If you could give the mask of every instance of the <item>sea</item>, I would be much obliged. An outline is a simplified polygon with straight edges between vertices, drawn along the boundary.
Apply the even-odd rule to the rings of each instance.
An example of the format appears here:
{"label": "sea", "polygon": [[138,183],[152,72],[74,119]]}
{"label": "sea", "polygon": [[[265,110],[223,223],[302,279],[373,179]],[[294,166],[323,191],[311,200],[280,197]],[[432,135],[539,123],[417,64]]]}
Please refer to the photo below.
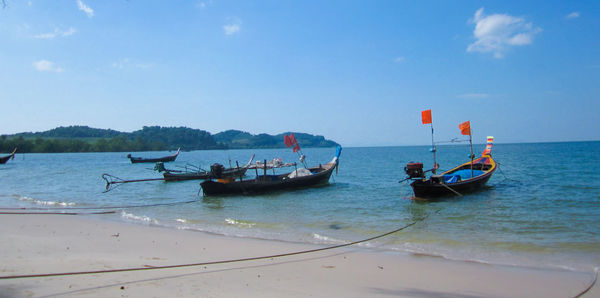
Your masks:
{"label": "sea", "polygon": [[[137,224],[211,233],[233,237],[253,238],[328,246],[363,240],[395,230],[415,222],[412,226],[388,236],[358,244],[355,248],[389,254],[411,254],[432,256],[453,260],[535,268],[592,271],[600,264],[600,142],[494,144],[492,155],[500,166],[483,190],[474,193],[431,201],[415,198],[407,182],[399,182],[405,178],[404,167],[408,162],[421,161],[429,169],[433,162],[428,146],[372,147],[343,147],[338,172],[333,174],[328,185],[312,188],[248,196],[203,196],[199,181],[168,182],[160,181],[133,182],[115,185],[107,192],[103,173],[125,180],[161,178],[161,174],[153,170],[154,164],[131,164],[125,153],[17,154],[14,160],[0,166],[0,212],[76,212],[83,216]],[[167,169],[209,169],[212,164],[219,163],[227,167],[245,164],[254,153],[255,161],[280,158],[285,162],[298,162],[298,155],[287,149],[254,149],[250,150],[217,150],[182,152],[175,162],[164,164]],[[438,146],[437,160],[444,171],[467,161],[469,153],[468,144]],[[335,148],[302,148],[309,166],[329,162],[335,154]],[[173,152],[134,152],[133,156],[156,157],[168,155]],[[481,154],[485,145],[474,145],[475,154]],[[103,211],[116,211],[109,214],[89,214]],[[252,170],[246,174],[250,177],[256,174]],[[19,215],[9,215],[19,220]]]}

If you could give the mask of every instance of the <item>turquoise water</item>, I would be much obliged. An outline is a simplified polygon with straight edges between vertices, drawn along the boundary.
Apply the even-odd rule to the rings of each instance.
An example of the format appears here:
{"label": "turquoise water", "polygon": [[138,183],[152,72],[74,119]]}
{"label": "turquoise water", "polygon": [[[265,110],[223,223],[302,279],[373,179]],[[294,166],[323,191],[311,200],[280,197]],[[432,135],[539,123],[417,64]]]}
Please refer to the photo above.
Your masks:
{"label": "turquoise water", "polygon": [[[501,165],[483,191],[461,197],[454,197],[432,202],[411,199],[412,191],[406,183],[397,183],[404,178],[403,167],[409,161],[423,161],[427,169],[432,165],[431,156],[426,146],[400,147],[344,148],[340,160],[339,174],[332,176],[330,185],[316,188],[254,196],[202,197],[199,181],[171,182],[156,181],[125,184],[104,194],[105,182],[100,177],[105,172],[126,179],[155,178],[162,177],[152,170],[153,164],[131,164],[124,153],[34,154],[19,155],[0,168],[0,207],[53,208],[87,208],[175,203],[193,200],[193,203],[118,209],[118,213],[99,216],[106,219],[210,232],[224,235],[323,244],[336,244],[368,238],[398,228],[426,215],[426,219],[399,233],[361,245],[362,248],[404,253],[416,253],[439,256],[450,259],[547,268],[563,268],[575,270],[591,270],[600,264],[600,182],[599,164],[600,142],[513,144],[495,144],[492,155]],[[199,151],[181,153],[176,162],[167,164],[167,168],[177,168],[188,163],[208,169],[213,162],[245,164],[254,152],[257,160],[280,157],[285,161],[296,161],[298,156],[286,149]],[[467,146],[451,146],[438,147],[438,162],[445,171],[466,161],[469,152]],[[305,148],[308,165],[330,162],[335,152],[335,148]],[[169,152],[146,152],[135,156],[163,156]],[[486,145],[475,145],[475,150],[479,155]],[[94,209],[75,209],[80,212],[90,212]]]}

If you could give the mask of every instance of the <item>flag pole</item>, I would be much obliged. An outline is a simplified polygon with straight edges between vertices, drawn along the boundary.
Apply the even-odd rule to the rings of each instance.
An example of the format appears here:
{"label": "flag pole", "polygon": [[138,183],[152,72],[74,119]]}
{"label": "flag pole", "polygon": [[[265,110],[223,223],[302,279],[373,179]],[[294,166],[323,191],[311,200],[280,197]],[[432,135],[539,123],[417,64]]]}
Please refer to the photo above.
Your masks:
{"label": "flag pole", "polygon": [[471,156],[470,154],[471,162],[471,178],[473,178],[473,162],[474,156],[473,151],[472,140],[472,136],[470,132],[469,136],[470,136],[469,142],[470,140],[470,148]]}
{"label": "flag pole", "polygon": [[421,112],[422,119],[422,123],[425,124],[429,124],[431,125],[431,129],[432,137],[431,136],[432,142],[432,146],[430,150],[433,154],[433,166],[431,170],[434,175],[436,174],[437,167],[436,158],[436,151],[437,151],[434,140],[434,131],[432,118],[431,113],[431,109],[429,109]]}
{"label": "flag pole", "polygon": [[467,121],[460,124],[459,125],[459,129],[461,130],[461,134],[464,135],[469,135],[470,151],[470,157],[471,161],[470,165],[471,171],[471,178],[473,178],[473,162],[474,158],[472,142],[472,134],[470,126],[470,121]]}
{"label": "flag pole", "polygon": [[437,150],[435,146],[434,139],[434,130],[432,120],[431,123],[432,141],[432,146],[431,150],[433,154],[433,165],[432,172],[435,176],[437,168],[436,157],[436,152]]}

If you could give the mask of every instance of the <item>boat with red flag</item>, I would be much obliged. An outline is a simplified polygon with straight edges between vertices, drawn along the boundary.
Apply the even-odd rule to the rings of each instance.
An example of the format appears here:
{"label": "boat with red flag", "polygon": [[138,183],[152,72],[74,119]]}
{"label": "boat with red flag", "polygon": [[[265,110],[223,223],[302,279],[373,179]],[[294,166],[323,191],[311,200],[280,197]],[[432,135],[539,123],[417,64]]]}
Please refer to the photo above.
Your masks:
{"label": "boat with red flag", "polygon": [[[459,125],[462,135],[469,135],[469,140],[471,151],[470,158],[471,160],[441,174],[436,173],[440,166],[436,162],[436,148],[433,139],[433,126],[431,116],[431,110],[422,111],[422,120],[423,124],[431,124],[432,134],[432,150],[434,161],[434,165],[432,169],[424,171],[422,162],[411,162],[406,165],[405,171],[408,176],[405,180],[412,180],[410,184],[413,190],[415,197],[428,198],[438,197],[452,195],[457,195],[462,196],[463,193],[472,192],[481,188],[491,177],[497,168],[497,165],[491,155],[494,137],[490,136],[487,137],[487,145],[481,157],[476,158],[473,153],[471,129],[470,128],[470,121],[464,122]],[[428,179],[425,174],[428,172],[432,172]]]}
{"label": "boat with red flag", "polygon": [[[333,171],[338,168],[339,158],[342,148],[338,145],[334,158],[328,163],[312,167],[306,167],[305,160],[305,156],[302,152],[293,134],[289,135],[291,136],[286,135],[284,140],[285,144],[299,154],[299,158],[304,167],[300,167],[295,163],[284,163],[278,160],[259,162],[248,168],[255,170],[256,176],[252,179],[246,179],[242,177],[214,177],[201,183],[202,190],[205,196],[225,195],[236,194],[253,194],[310,187],[327,184]],[[269,174],[268,169],[274,172],[276,168],[289,167],[296,167],[294,171],[282,174]]]}

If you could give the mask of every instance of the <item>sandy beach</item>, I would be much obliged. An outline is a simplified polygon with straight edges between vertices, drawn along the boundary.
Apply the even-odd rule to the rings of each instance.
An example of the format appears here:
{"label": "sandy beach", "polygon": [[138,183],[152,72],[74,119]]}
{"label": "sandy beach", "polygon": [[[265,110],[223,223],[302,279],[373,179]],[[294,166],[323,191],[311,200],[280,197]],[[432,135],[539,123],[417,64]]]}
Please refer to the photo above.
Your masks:
{"label": "sandy beach", "polygon": [[[426,297],[574,297],[591,283],[593,276],[591,272],[554,271],[454,261],[438,258],[345,247],[337,249],[286,257],[201,266],[111,273],[6,279],[0,279],[0,297],[90,296],[95,297],[253,297],[362,297],[385,296]],[[132,224],[107,220],[100,217],[53,215],[0,215],[0,276],[5,276],[119,269],[197,263],[272,255],[319,248],[320,246],[221,236],[198,232]],[[596,285],[585,297],[600,297],[600,291]]]}

